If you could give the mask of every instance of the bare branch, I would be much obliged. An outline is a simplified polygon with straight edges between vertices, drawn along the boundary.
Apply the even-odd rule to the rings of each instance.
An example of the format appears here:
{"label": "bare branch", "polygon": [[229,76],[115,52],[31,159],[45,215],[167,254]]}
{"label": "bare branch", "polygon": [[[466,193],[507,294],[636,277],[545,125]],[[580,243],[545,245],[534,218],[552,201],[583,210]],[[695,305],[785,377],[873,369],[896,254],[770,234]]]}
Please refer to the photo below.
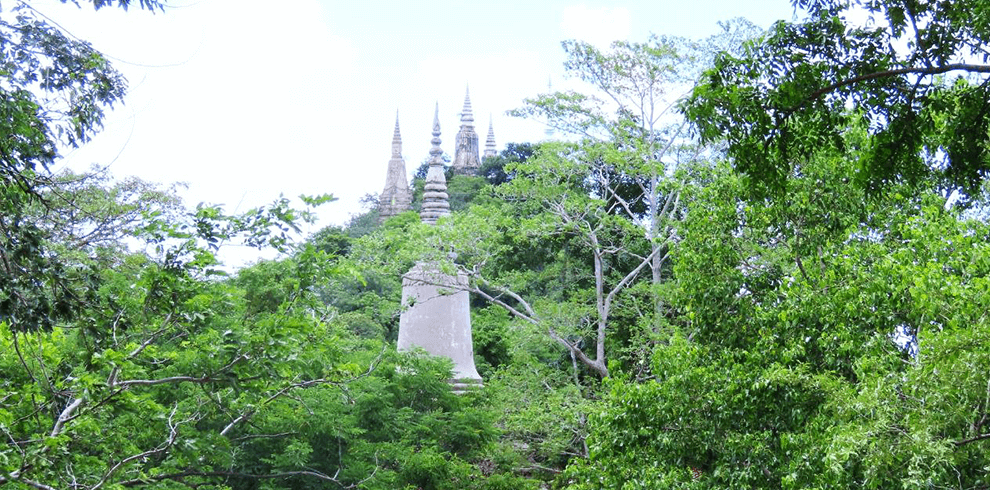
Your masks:
{"label": "bare branch", "polygon": [[141,460],[149,456],[163,452],[173,445],[178,435],[178,427],[182,422],[176,423],[172,423],[179,404],[175,404],[168,418],[169,434],[168,438],[160,445],[154,449],[133,455],[123,459],[110,468],[100,481],[89,490],[97,490],[105,484],[112,475],[118,471],[121,467],[134,461]]}
{"label": "bare branch", "polygon": [[43,490],[58,490],[54,487],[52,487],[39,482],[37,482],[30,480],[17,478],[16,476],[11,475],[11,478],[0,476],[0,485],[4,485],[11,482],[17,482],[36,489]]}
{"label": "bare branch", "polygon": [[66,422],[71,418],[73,413],[82,405],[83,399],[79,397],[70,402],[60,414],[49,435],[49,437],[55,437],[60,434]]}
{"label": "bare branch", "polygon": [[573,343],[560,336],[552,326],[547,325],[548,335],[554,340],[561,344],[581,360],[581,362],[604,377],[608,376],[607,368],[601,360],[594,360],[588,357],[586,353],[579,347]]}
{"label": "bare branch", "polygon": [[240,441],[256,439],[274,439],[288,436],[297,434],[297,432],[292,431],[288,432],[284,432],[273,434],[263,434],[247,435],[231,439],[231,441],[239,442]]}
{"label": "bare branch", "polygon": [[182,376],[176,376],[160,379],[145,379],[118,381],[113,386],[127,387],[134,386],[151,386],[163,384],[188,382],[198,384],[202,384],[220,381],[219,379],[206,376],[202,377]]}
{"label": "bare branch", "polygon": [[478,281],[482,282],[485,286],[495,290],[500,293],[508,296],[517,302],[522,306],[526,313],[521,312],[503,302],[496,297],[493,297],[483,290],[477,287],[473,287],[468,290],[480,295],[489,301],[498,304],[509,311],[514,315],[533,324],[538,324],[539,320],[538,316],[528,302],[523,299],[520,295],[507,288],[493,284],[486,280],[478,274],[472,274]]}
{"label": "bare branch", "polygon": [[990,432],[985,434],[977,435],[977,436],[962,440],[953,442],[953,446],[960,447],[978,441],[990,439]]}
{"label": "bare branch", "polygon": [[617,294],[631,282],[640,272],[644,268],[649,264],[652,260],[662,249],[662,247],[656,247],[648,257],[637,265],[633,270],[626,274],[614,288],[609,292],[605,298],[604,307],[608,309],[616,294]]}
{"label": "bare branch", "polygon": [[122,486],[134,486],[145,485],[150,482],[154,481],[171,480],[180,480],[186,477],[194,476],[203,477],[226,477],[249,478],[258,480],[286,478],[296,476],[310,476],[321,480],[335,483],[344,488],[356,488],[355,485],[344,486],[335,478],[318,471],[310,469],[303,470],[259,475],[246,473],[223,471],[205,471],[191,470],[175,473],[155,475],[151,475],[126,481],[118,483]]}
{"label": "bare branch", "polygon": [[173,314],[170,312],[163,321],[162,327],[158,330],[152,333],[149,337],[130,353],[128,354],[127,359],[132,359],[142,352],[145,348],[155,341],[167,328]]}
{"label": "bare branch", "polygon": [[634,218],[635,214],[632,212],[631,207],[626,200],[621,197],[611,186],[606,186],[606,189],[619,205],[621,205],[624,210],[630,218]]}

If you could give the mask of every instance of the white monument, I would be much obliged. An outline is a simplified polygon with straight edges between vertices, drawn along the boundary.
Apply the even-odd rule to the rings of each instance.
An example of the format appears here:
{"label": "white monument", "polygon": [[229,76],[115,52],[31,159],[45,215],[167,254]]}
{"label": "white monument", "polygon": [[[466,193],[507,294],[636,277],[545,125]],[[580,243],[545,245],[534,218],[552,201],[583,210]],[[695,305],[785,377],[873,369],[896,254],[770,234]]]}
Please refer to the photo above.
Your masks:
{"label": "white monument", "polygon": [[454,276],[445,273],[433,264],[419,263],[403,276],[402,304],[405,309],[400,317],[398,349],[405,352],[418,346],[432,355],[448,357],[454,363],[452,383],[455,391],[463,391],[473,385],[480,385],[483,381],[475,368],[469,306],[470,300],[467,290],[467,278],[462,274]]}
{"label": "white monument", "polygon": [[[402,305],[397,346],[399,351],[408,351],[418,347],[432,355],[448,357],[454,364],[452,382],[454,392],[461,393],[468,389],[481,386],[482,380],[476,369],[474,362],[470,314],[470,302],[467,277],[462,274],[453,275],[443,272],[435,263],[419,263],[403,276]],[[440,129],[437,109],[434,120],[430,165],[427,175],[421,217],[424,223],[435,224],[439,218],[450,214],[440,146]]]}

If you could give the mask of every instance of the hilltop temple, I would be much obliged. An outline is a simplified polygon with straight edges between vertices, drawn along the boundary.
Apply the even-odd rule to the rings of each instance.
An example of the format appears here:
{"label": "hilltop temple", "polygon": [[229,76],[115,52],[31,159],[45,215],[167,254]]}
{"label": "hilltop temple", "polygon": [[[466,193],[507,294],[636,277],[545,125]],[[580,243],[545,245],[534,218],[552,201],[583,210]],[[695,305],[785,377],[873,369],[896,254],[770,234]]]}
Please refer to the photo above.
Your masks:
{"label": "hilltop temple", "polygon": [[[463,109],[460,115],[460,128],[455,138],[455,154],[451,165],[455,175],[479,175],[482,158],[495,157],[497,153],[493,126],[490,118],[484,153],[480,153],[479,136],[474,127],[474,118],[468,90],[466,91]],[[392,144],[392,155],[389,161],[384,190],[379,197],[379,217],[381,221],[411,209],[413,196],[409,184],[404,160],[401,154],[402,148],[398,117],[397,112]],[[441,159],[442,153],[439,144],[438,134],[434,134],[435,143],[430,151],[431,161]],[[434,122],[434,132],[439,134],[439,120],[437,111]],[[431,184],[427,176],[427,187]],[[446,203],[446,194],[442,200]],[[440,152],[434,156],[434,151]],[[426,204],[424,195],[424,208]],[[435,222],[435,218],[430,218]]]}

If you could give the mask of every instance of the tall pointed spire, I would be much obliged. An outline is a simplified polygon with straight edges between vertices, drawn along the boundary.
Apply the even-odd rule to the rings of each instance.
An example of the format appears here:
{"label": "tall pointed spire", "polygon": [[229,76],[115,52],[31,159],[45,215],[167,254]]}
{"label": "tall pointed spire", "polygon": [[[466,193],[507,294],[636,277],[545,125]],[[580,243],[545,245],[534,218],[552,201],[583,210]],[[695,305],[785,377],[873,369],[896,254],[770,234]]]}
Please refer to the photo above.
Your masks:
{"label": "tall pointed spire", "polygon": [[435,111],[431,144],[429,168],[427,173],[423,197],[423,202],[420,214],[422,222],[429,224],[435,224],[439,218],[450,214],[446,182],[443,165],[440,133],[438,102]]}
{"label": "tall pointed spire", "polygon": [[452,165],[456,174],[476,174],[481,164],[479,154],[479,138],[474,129],[474,119],[470,100],[469,89],[466,89],[464,107],[461,113],[461,124],[460,129],[455,138],[455,154]]}
{"label": "tall pointed spire", "polygon": [[483,156],[485,158],[493,157],[497,156],[497,152],[493,128],[492,119],[490,114],[489,123],[489,127],[486,141],[485,150]]}
{"label": "tall pointed spire", "polygon": [[[545,134],[545,140],[549,140],[553,139],[554,133],[554,128],[548,123],[544,132]],[[551,95],[553,94],[552,83],[551,77],[548,74],[548,94]]]}
{"label": "tall pointed spire", "polygon": [[404,159],[401,155],[401,138],[397,109],[395,126],[392,143],[392,154],[388,164],[385,187],[379,198],[379,220],[383,221],[388,218],[409,210],[411,208],[412,194],[408,184]]}
{"label": "tall pointed spire", "polygon": [[396,114],[396,118],[394,131],[392,145],[392,157],[401,157],[401,139],[399,121],[398,112],[397,108]]}
{"label": "tall pointed spire", "polygon": [[461,115],[461,127],[469,126],[473,128],[474,119],[471,104],[469,92],[469,87],[466,87],[466,91],[464,105]]}

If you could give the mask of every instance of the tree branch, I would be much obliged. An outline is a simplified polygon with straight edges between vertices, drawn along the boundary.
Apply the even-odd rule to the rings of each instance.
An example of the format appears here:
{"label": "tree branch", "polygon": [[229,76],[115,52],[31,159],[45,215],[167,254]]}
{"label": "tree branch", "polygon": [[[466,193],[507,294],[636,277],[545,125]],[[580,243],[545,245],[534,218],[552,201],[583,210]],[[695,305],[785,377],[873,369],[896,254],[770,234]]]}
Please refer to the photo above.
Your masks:
{"label": "tree branch", "polygon": [[158,379],[143,379],[133,380],[117,381],[114,386],[126,387],[133,386],[151,386],[163,384],[174,383],[189,382],[199,384],[203,384],[211,382],[221,381],[220,379],[208,377],[208,376],[201,377],[183,376],[175,376],[171,377]]}
{"label": "tree branch", "polygon": [[60,414],[49,435],[49,437],[55,437],[60,434],[65,424],[72,416],[73,412],[83,403],[83,399],[81,398],[75,398]]}
{"label": "tree branch", "polygon": [[321,480],[333,482],[344,488],[356,488],[353,485],[347,486],[342,485],[337,479],[321,472],[307,469],[308,470],[290,471],[286,472],[260,475],[245,473],[221,471],[205,471],[189,470],[176,473],[156,475],[151,475],[144,477],[121,482],[120,486],[133,486],[144,485],[151,481],[176,480],[191,476],[206,477],[228,477],[249,478],[258,480],[271,479],[286,478],[294,476],[309,476],[317,478]]}
{"label": "tree branch", "polygon": [[502,307],[517,317],[535,325],[539,323],[538,316],[529,304],[518,294],[506,288],[492,284],[478,274],[471,275],[481,282],[487,287],[497,290],[500,294],[504,294],[510,297],[521,305],[526,313],[521,312],[495,297],[494,297],[478,287],[472,287],[468,289],[470,291],[480,295],[487,300]]}
{"label": "tree branch", "polygon": [[953,446],[960,447],[966,445],[973,442],[990,439],[990,432],[985,434],[977,435],[977,436],[962,440],[953,442]]}
{"label": "tree branch", "polygon": [[135,454],[123,459],[110,468],[97,484],[93,486],[90,490],[97,490],[105,484],[112,475],[125,465],[131,462],[145,458],[149,456],[163,452],[173,445],[178,435],[178,426],[183,422],[173,423],[173,419],[177,410],[177,403],[169,415],[167,422],[169,427],[169,436],[163,443],[154,449]]}
{"label": "tree branch", "polygon": [[811,93],[795,106],[785,108],[783,112],[788,113],[793,112],[823,95],[845,86],[871,80],[907,74],[936,75],[954,71],[963,71],[979,73],[990,73],[990,65],[982,65],[962,63],[957,63],[936,67],[909,67],[883,71],[861,75],[834,83]]}
{"label": "tree branch", "polygon": [[607,311],[615,295],[619,292],[640,273],[641,270],[649,264],[652,260],[662,249],[662,247],[656,247],[651,254],[641,261],[639,265],[622,278],[618,284],[609,292],[605,298],[604,306]]}
{"label": "tree branch", "polygon": [[167,328],[173,314],[170,312],[163,321],[160,329],[153,333],[143,342],[131,352],[128,354],[127,359],[131,359],[135,357],[158,338]]}
{"label": "tree branch", "polygon": [[7,478],[0,475],[0,486],[4,485],[10,482],[17,482],[36,489],[43,490],[57,490],[56,488],[46,485],[42,483],[24,479],[20,479],[15,477]]}

